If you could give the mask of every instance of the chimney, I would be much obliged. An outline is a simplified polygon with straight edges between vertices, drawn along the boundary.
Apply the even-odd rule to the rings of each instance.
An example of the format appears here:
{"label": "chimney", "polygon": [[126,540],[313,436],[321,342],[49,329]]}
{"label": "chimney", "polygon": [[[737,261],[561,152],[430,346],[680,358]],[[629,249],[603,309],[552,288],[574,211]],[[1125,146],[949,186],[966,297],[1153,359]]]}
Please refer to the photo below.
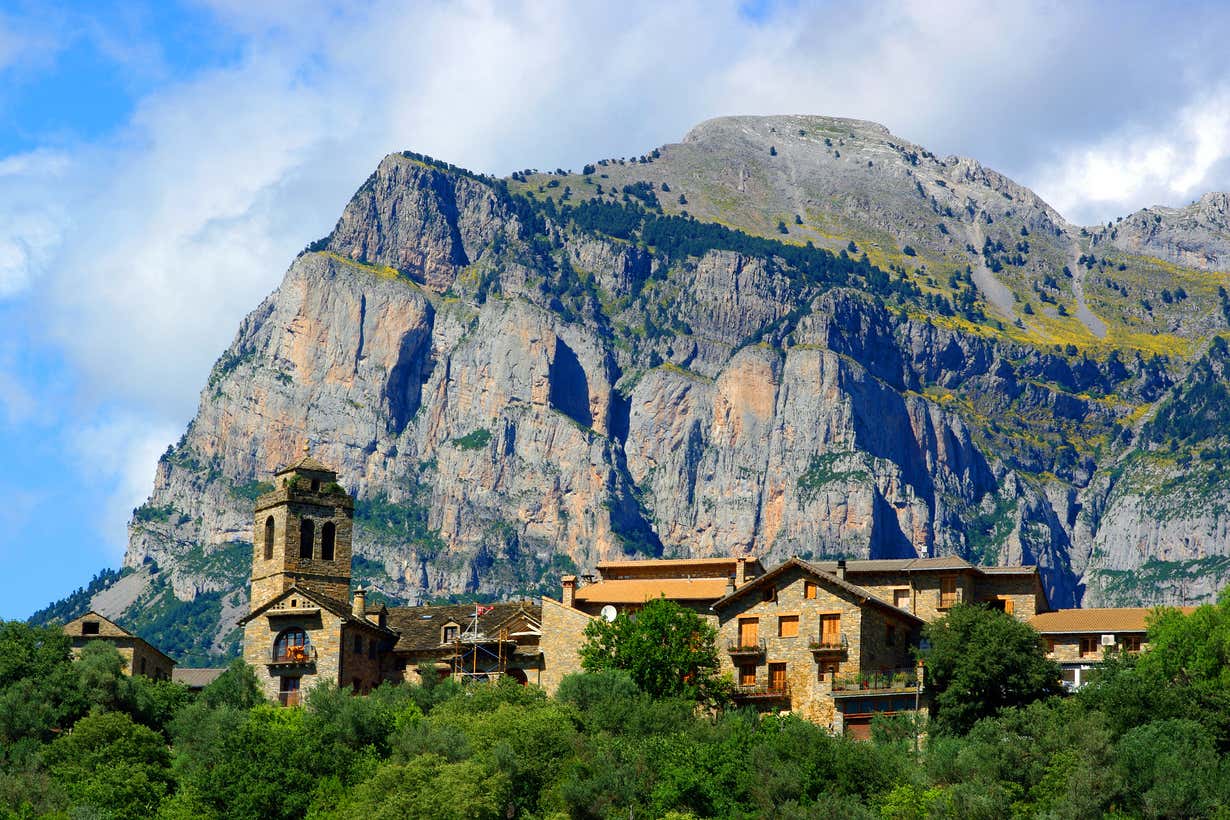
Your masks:
{"label": "chimney", "polygon": [[736,559],[734,582],[736,588],[740,587],[747,582],[747,556],[737,556]]}
{"label": "chimney", "polygon": [[366,619],[366,590],[360,585],[354,592],[352,611],[353,616],[360,619]]}
{"label": "chimney", "polygon": [[730,595],[734,593],[736,589],[735,577],[728,577],[724,595]]}
{"label": "chimney", "polygon": [[577,583],[576,575],[566,575],[561,578],[562,586],[562,591],[561,602],[565,607],[574,608],[574,599]]}
{"label": "chimney", "polygon": [[842,558],[837,560],[836,567],[836,576],[840,579],[845,580],[847,566],[846,559]]}

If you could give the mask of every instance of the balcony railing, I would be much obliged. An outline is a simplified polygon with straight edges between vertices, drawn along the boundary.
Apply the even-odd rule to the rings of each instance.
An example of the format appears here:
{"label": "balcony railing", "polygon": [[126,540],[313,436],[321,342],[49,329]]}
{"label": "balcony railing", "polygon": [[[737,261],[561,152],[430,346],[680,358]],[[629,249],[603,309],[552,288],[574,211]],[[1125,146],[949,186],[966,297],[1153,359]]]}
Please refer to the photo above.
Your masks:
{"label": "balcony railing", "polygon": [[279,703],[283,706],[299,706],[301,703],[301,695],[300,690],[291,690],[279,691]]}
{"label": "balcony railing", "polygon": [[770,682],[745,685],[735,685],[733,696],[738,699],[751,700],[755,699],[764,700],[781,700],[788,699],[790,694],[789,686],[787,682],[774,683]]}
{"label": "balcony railing", "polygon": [[315,663],[317,656],[316,647],[309,645],[293,645],[274,649],[270,663],[274,665],[303,665]]}
{"label": "balcony railing", "polygon": [[731,656],[753,656],[764,655],[766,651],[765,639],[761,638],[753,644],[746,644],[736,641],[732,641],[728,642],[728,651]]}
{"label": "balcony railing", "polygon": [[957,604],[962,602],[963,597],[961,588],[951,593],[937,592],[938,600],[937,608],[942,609],[947,609],[951,608]]}
{"label": "balcony railing", "polygon": [[919,681],[917,668],[884,669],[851,675],[839,675],[833,680],[832,688],[834,692],[879,691],[916,691]]}
{"label": "balcony railing", "polygon": [[825,634],[817,638],[813,638],[809,643],[810,648],[813,653],[821,654],[834,653],[844,653],[848,651],[848,640],[845,634],[834,635],[830,634]]}

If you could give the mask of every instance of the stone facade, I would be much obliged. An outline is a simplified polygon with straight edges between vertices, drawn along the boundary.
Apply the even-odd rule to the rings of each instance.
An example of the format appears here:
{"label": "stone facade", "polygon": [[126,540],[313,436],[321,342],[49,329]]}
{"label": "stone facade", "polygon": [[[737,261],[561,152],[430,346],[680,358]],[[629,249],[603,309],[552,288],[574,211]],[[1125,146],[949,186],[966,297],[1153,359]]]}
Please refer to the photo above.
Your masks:
{"label": "stone facade", "polygon": [[95,612],[91,611],[63,625],[63,631],[72,638],[72,649],[74,657],[79,656],[82,648],[89,642],[99,640],[113,644],[125,662],[125,673],[130,675],[137,674],[159,680],[170,680],[176,662],[144,640]]}
{"label": "stone facade", "polygon": [[540,642],[542,657],[542,668],[540,683],[548,693],[555,693],[564,675],[581,671],[579,651],[585,641],[584,630],[594,617],[578,609],[571,608],[544,596],[542,600],[542,635]]}

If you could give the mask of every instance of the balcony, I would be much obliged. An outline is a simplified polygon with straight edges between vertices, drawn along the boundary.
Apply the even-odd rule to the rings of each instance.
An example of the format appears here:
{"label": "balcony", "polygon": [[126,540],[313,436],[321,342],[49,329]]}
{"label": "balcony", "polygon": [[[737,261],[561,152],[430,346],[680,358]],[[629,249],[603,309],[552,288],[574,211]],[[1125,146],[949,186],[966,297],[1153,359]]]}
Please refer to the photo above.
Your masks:
{"label": "balcony", "polygon": [[850,694],[872,692],[915,692],[920,684],[917,667],[908,668],[884,669],[854,674],[840,675],[833,681],[832,688],[833,693]]}
{"label": "balcony", "polygon": [[749,644],[733,641],[728,642],[728,653],[733,657],[743,657],[743,658],[764,656],[766,649],[765,640],[762,638],[754,643]]}
{"label": "balcony", "polygon": [[316,648],[310,645],[293,645],[274,649],[269,665],[278,667],[303,666],[315,664],[317,657]]}
{"label": "balcony", "polygon": [[778,701],[789,700],[790,692],[788,682],[771,682],[767,684],[761,683],[746,685],[736,685],[733,692],[734,699],[741,701]]}
{"label": "balcony", "polygon": [[302,701],[300,694],[300,690],[296,689],[292,690],[287,690],[279,691],[278,695],[279,703],[283,706],[288,706],[292,707],[301,705]]}
{"label": "balcony", "polygon": [[942,610],[950,609],[963,601],[963,590],[959,589],[952,592],[937,592],[937,609]]}
{"label": "balcony", "polygon": [[834,656],[848,654],[848,639],[844,634],[836,635],[827,634],[813,639],[809,643],[809,647],[816,656]]}

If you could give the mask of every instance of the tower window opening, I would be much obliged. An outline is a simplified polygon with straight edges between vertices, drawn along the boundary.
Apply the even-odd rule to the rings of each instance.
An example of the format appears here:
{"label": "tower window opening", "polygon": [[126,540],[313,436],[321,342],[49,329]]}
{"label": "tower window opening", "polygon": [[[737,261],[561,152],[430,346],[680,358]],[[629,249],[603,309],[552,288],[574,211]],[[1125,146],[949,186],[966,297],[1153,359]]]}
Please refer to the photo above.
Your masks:
{"label": "tower window opening", "polygon": [[311,479],[311,492],[319,492],[320,488],[320,483],[319,479]]}
{"label": "tower window opening", "polygon": [[335,552],[335,524],[332,522],[327,522],[322,526],[321,549],[321,558],[325,560],[333,561]]}
{"label": "tower window opening", "polygon": [[273,556],[273,551],[275,532],[275,524],[273,516],[268,516],[264,526],[264,560],[271,560]]}
{"label": "tower window opening", "polygon": [[310,519],[305,518],[301,521],[300,528],[300,542],[299,557],[302,559],[309,559],[313,557],[314,539],[314,522]]}

